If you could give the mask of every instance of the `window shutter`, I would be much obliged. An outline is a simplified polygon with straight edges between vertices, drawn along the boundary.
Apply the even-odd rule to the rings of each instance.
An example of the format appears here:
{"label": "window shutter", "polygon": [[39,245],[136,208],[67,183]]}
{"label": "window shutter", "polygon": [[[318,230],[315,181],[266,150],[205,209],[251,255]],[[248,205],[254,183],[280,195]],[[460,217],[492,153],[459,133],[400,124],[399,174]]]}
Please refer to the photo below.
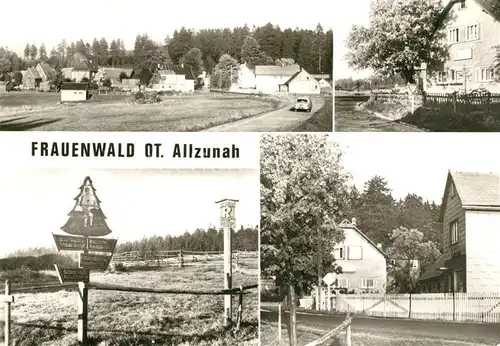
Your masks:
{"label": "window shutter", "polygon": [[362,261],[363,257],[363,247],[360,247],[360,258]]}
{"label": "window shutter", "polygon": [[349,247],[346,247],[346,251],[347,249],[346,254],[346,259],[349,259],[350,258],[349,253]]}
{"label": "window shutter", "polygon": [[477,38],[480,39],[481,39],[481,25],[479,22],[477,25]]}

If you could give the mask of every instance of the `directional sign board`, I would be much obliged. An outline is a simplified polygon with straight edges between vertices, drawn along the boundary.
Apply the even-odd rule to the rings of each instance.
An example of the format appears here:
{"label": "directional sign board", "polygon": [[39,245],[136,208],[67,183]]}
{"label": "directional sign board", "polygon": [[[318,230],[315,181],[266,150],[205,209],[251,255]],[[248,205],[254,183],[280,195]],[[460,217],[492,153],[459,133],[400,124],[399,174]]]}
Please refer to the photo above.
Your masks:
{"label": "directional sign board", "polygon": [[103,252],[107,252],[112,253],[114,252],[117,241],[117,239],[97,238],[88,238],[88,250],[90,251]]}
{"label": "directional sign board", "polygon": [[61,284],[70,283],[83,282],[88,283],[90,280],[90,274],[89,269],[83,268],[73,268],[61,267],[57,265],[54,265],[58,275]]}
{"label": "directional sign board", "polygon": [[72,251],[81,251],[86,249],[86,238],[77,236],[73,236],[53,234],[54,239],[58,250],[61,251],[61,250]]}
{"label": "directional sign board", "polygon": [[322,280],[327,286],[331,286],[335,281],[336,280],[336,276],[335,274],[330,272],[325,275]]}
{"label": "directional sign board", "polygon": [[220,222],[222,227],[229,227],[233,228],[236,227],[236,223],[235,210],[237,200],[225,199],[226,200],[219,201],[220,207],[221,214],[220,215]]}
{"label": "directional sign board", "polygon": [[87,254],[81,253],[79,259],[79,266],[82,268],[98,270],[103,270],[107,269],[108,266],[112,256],[107,255],[103,255]]}

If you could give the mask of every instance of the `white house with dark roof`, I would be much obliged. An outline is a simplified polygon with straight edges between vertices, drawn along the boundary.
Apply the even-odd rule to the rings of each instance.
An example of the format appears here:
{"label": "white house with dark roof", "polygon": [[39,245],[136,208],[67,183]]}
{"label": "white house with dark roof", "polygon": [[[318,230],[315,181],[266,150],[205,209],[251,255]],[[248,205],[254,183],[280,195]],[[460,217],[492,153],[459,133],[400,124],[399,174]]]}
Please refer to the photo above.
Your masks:
{"label": "white house with dark roof", "polygon": [[286,66],[264,65],[255,65],[255,78],[256,90],[265,93],[272,93],[282,91],[286,91],[285,83],[295,74],[300,71],[300,66],[296,64]]}
{"label": "white house with dark roof", "polygon": [[447,178],[439,220],[443,226],[443,254],[444,258],[443,275],[445,291],[464,292],[470,293],[477,292],[500,292],[500,258],[498,254],[498,246],[500,239],[500,173],[479,173],[450,171]]}
{"label": "white house with dark roof", "polygon": [[301,68],[301,69],[291,76],[284,84],[286,87],[286,91],[290,93],[297,94],[320,94],[321,88],[319,82],[305,70]]}
{"label": "white house with dark roof", "polygon": [[343,242],[336,245],[335,249],[333,254],[337,264],[342,268],[342,274],[337,274],[337,288],[357,292],[385,292],[387,281],[387,255],[383,252],[381,244],[376,244],[359,229],[356,225],[356,220],[354,217],[351,221],[345,220],[338,225],[343,229],[345,238]]}
{"label": "white house with dark roof", "polygon": [[[500,83],[495,79],[496,46],[500,45],[500,17],[492,12],[496,0],[449,0],[437,28],[444,32],[445,40],[444,44],[448,45],[449,57],[439,71],[431,71],[424,68],[422,72],[423,85],[426,92],[437,93],[449,93],[454,91],[469,92],[475,89],[486,89],[492,92],[500,93]],[[442,24],[447,17],[446,25]]]}

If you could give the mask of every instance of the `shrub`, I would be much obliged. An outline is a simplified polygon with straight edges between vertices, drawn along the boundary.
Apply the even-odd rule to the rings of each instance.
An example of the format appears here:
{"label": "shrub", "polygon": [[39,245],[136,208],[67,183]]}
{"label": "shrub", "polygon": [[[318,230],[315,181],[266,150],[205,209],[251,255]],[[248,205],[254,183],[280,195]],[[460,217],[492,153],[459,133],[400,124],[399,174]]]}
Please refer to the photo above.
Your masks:
{"label": "shrub", "polygon": [[153,104],[161,102],[161,98],[158,92],[152,91],[154,92],[137,92],[135,95],[135,102],[139,104]]}

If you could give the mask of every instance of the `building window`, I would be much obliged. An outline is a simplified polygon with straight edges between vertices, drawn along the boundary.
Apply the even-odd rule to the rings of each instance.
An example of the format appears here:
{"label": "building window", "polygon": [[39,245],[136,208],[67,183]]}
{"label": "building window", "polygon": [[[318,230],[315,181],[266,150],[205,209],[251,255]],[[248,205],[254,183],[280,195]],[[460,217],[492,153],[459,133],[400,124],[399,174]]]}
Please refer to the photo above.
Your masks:
{"label": "building window", "polygon": [[479,39],[479,24],[473,24],[475,25],[470,25],[466,27],[465,35],[465,39],[468,41],[477,40]]}
{"label": "building window", "polygon": [[362,284],[361,282],[362,287],[360,288],[371,289],[375,287],[374,279],[372,278],[362,278]]}
{"label": "building window", "polygon": [[495,77],[495,74],[494,69],[490,68],[480,68],[479,73],[479,81],[482,82],[489,82],[494,81]]}
{"label": "building window", "polygon": [[450,70],[451,83],[452,82],[457,83],[462,82],[462,75],[463,75],[462,71],[454,70]]}
{"label": "building window", "polygon": [[344,247],[334,248],[334,258],[337,259],[345,259],[345,249]]}
{"label": "building window", "polygon": [[349,280],[346,278],[337,278],[337,288],[349,288]]}
{"label": "building window", "polygon": [[454,183],[452,182],[450,185],[450,196],[452,197],[456,196],[456,191]]}
{"label": "building window", "polygon": [[449,29],[448,37],[448,41],[450,44],[457,43],[460,41],[460,32],[459,28],[452,28],[454,29]]}
{"label": "building window", "polygon": [[454,286],[453,288],[454,292],[465,292],[465,279],[464,270],[460,269],[461,270],[454,271],[453,274],[453,280]]}
{"label": "building window", "polygon": [[465,9],[466,7],[466,1],[464,0],[460,2],[458,6],[459,6],[459,9]]}
{"label": "building window", "polygon": [[347,255],[349,260],[361,260],[362,258],[362,247],[360,246],[350,246],[349,248],[348,246],[348,251]]}
{"label": "building window", "polygon": [[459,234],[458,233],[458,221],[456,220],[452,222],[451,222],[449,226],[449,228],[451,244],[455,244],[458,243]]}
{"label": "building window", "polygon": [[448,73],[445,71],[440,71],[442,72],[438,72],[438,82],[441,83],[446,83],[448,78]]}

